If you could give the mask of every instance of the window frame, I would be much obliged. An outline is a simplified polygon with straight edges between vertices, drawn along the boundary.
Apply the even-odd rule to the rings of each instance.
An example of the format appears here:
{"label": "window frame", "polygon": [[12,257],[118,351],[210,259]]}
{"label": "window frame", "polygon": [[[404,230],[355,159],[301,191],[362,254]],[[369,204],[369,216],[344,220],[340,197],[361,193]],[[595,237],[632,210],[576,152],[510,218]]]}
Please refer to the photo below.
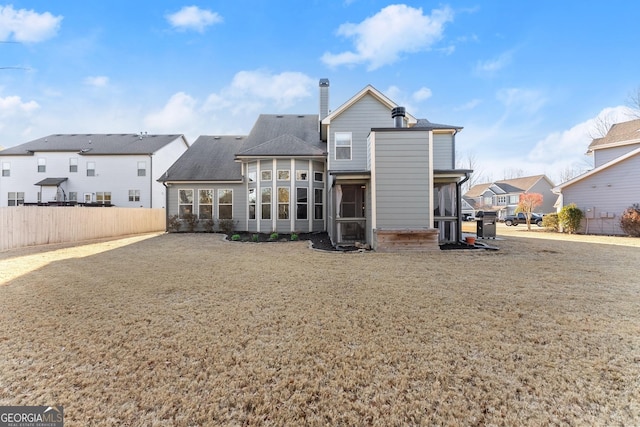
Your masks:
{"label": "window frame", "polygon": [[38,158],[37,161],[37,172],[40,173],[46,173],[46,158]]}
{"label": "window frame", "polygon": [[308,182],[309,178],[309,171],[307,170],[296,170],[296,182]]}
{"label": "window frame", "polygon": [[277,172],[277,181],[290,181],[291,177],[291,174],[289,169],[278,169]]}
{"label": "window frame", "polygon": [[[214,219],[214,195],[215,191],[212,189],[198,189],[198,219],[205,220]],[[210,207],[210,211],[209,214],[205,214],[203,217],[202,206],[206,207]],[[207,202],[207,194],[208,192],[209,202]],[[205,194],[205,198],[203,200],[203,194]]]}
{"label": "window frame", "polygon": [[78,171],[78,158],[71,157],[73,158],[69,158],[69,173],[77,173]]}
{"label": "window frame", "polygon": [[96,192],[96,203],[105,205],[107,204],[111,204],[112,198],[111,192],[109,191],[102,191],[100,192]]}
{"label": "window frame", "polygon": [[[24,192],[8,192],[7,197],[8,205],[6,206],[19,206],[24,205]],[[11,196],[13,193],[13,197]]]}
{"label": "window frame", "polygon": [[[272,206],[273,196],[272,187],[262,187],[261,190],[260,199],[261,213],[260,218],[266,220],[272,220]],[[268,201],[265,203],[265,195],[269,196],[268,197]],[[264,215],[266,211],[269,215]],[[265,208],[269,208],[266,210],[265,212]]]}
{"label": "window frame", "polygon": [[[272,181],[272,170],[268,169],[264,169],[266,170],[261,170],[261,181]],[[265,177],[265,174],[267,174],[268,178]]]}
{"label": "window frame", "polygon": [[[183,220],[187,214],[193,214],[194,198],[194,189],[178,189],[178,218]],[[186,196],[185,201],[183,201],[183,194]],[[187,206],[190,206],[190,208],[187,212]]]}
{"label": "window frame", "polygon": [[255,188],[249,188],[248,191],[247,199],[248,207],[248,219],[251,220],[255,220],[257,219],[256,214],[257,216],[256,208],[257,210],[257,189]]}
{"label": "window frame", "polygon": [[2,172],[1,176],[4,177],[10,177],[11,175],[11,166],[10,162],[3,162],[2,165]]}
{"label": "window frame", "polygon": [[[318,182],[323,183],[324,181],[324,172],[318,171],[314,171],[314,182]],[[320,179],[318,179],[318,174],[320,177]]]}
{"label": "window frame", "polygon": [[138,177],[142,177],[146,176],[146,162],[144,161],[138,161],[137,164],[137,175]]}
{"label": "window frame", "polygon": [[139,202],[140,200],[140,190],[128,190],[128,198],[129,202]]}
{"label": "window frame", "polygon": [[[279,186],[277,189],[277,220],[290,220],[290,202],[291,200],[290,187]],[[281,201],[281,196],[284,196],[286,193],[286,201]]]}
{"label": "window frame", "polygon": [[[334,132],[334,160],[341,161],[341,160],[348,161],[352,160],[353,143],[352,132]],[[348,149],[349,157],[338,157],[338,148],[344,149]],[[348,137],[348,144],[343,144],[341,138],[338,137]],[[341,142],[339,145],[340,140]]]}
{"label": "window frame", "polygon": [[[324,188],[314,188],[314,220],[324,220]],[[318,202],[318,191],[320,196]],[[319,211],[320,215],[317,215]],[[318,212],[318,208],[320,209]]]}
{"label": "window frame", "polygon": [[[217,198],[218,202],[217,211],[217,216],[218,220],[233,219],[233,189],[217,189]],[[228,218],[221,213],[221,208],[229,206],[231,210]],[[223,198],[226,193],[230,194],[231,201],[227,203],[227,202],[223,203],[221,199]]]}
{"label": "window frame", "polygon": [[[296,220],[305,220],[309,219],[308,208],[309,204],[308,201],[308,197],[309,191],[308,187],[296,187]],[[301,191],[304,191],[303,201],[301,201]],[[304,213],[302,217],[301,213]]]}
{"label": "window frame", "polygon": [[96,166],[94,161],[88,161],[86,164],[86,176],[91,177],[95,177],[96,175]]}

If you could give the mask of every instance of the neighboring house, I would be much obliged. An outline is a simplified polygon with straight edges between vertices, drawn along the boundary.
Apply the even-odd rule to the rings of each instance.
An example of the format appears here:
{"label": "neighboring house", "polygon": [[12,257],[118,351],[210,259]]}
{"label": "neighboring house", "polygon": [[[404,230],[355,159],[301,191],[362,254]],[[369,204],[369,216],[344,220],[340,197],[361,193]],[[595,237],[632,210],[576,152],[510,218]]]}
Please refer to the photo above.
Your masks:
{"label": "neighboring house", "polygon": [[337,109],[329,113],[329,81],[322,78],[319,85],[320,113],[297,115],[261,115],[247,137],[223,136],[202,136],[160,179],[168,188],[167,215],[181,217],[192,212],[202,219],[233,219],[236,231],[288,233],[326,231],[335,245],[369,244],[375,249],[382,249],[379,237],[381,232],[418,236],[422,233],[430,234],[435,243],[460,240],[460,184],[469,178],[470,170],[455,170],[455,135],[462,127],[436,124],[415,118],[370,85],[366,87]]}
{"label": "neighboring house", "polygon": [[552,192],[554,185],[545,175],[536,175],[534,176],[524,177],[474,185],[463,197],[469,206],[473,208],[476,212],[480,210],[487,211],[495,211],[500,219],[508,215],[514,214],[519,202],[520,195],[524,193],[538,193],[543,195],[543,204],[535,209],[537,213],[547,213],[555,211],[554,206],[558,196]]}
{"label": "neighboring house", "polygon": [[552,190],[559,195],[557,206],[558,212],[564,206],[574,203],[583,211],[585,217],[582,224],[582,232],[594,234],[624,234],[619,225],[620,216],[629,207],[636,203],[640,203],[640,119],[615,124],[610,129],[605,137],[594,139],[588,148],[587,153],[593,155],[595,168],[556,187]]}
{"label": "neighboring house", "polygon": [[65,134],[51,135],[0,151],[0,207],[28,204],[53,205],[92,204],[112,205],[124,207],[164,208],[166,199],[163,185],[157,182],[158,177],[189,147],[184,135],[150,135],[142,134]]}

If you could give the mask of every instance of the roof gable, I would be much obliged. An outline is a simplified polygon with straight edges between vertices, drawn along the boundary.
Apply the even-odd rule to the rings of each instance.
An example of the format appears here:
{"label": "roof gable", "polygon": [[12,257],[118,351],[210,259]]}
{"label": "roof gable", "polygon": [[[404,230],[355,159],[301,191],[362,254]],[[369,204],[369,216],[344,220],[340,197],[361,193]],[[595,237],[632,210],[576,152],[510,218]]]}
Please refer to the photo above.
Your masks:
{"label": "roof gable", "polygon": [[200,136],[178,160],[166,171],[158,181],[162,182],[175,181],[242,181],[241,164],[234,161],[234,156],[247,137],[230,135],[231,136]]}
{"label": "roof gable", "polygon": [[587,153],[593,152],[594,150],[638,143],[640,142],[640,119],[619,123],[612,125],[605,136],[601,138],[597,138],[592,141],[588,148]]}
{"label": "roof gable", "polygon": [[557,194],[561,193],[563,189],[567,187],[585,179],[617,164],[632,157],[640,155],[640,148],[637,148],[602,165],[593,169],[582,174],[553,188],[552,191]]}

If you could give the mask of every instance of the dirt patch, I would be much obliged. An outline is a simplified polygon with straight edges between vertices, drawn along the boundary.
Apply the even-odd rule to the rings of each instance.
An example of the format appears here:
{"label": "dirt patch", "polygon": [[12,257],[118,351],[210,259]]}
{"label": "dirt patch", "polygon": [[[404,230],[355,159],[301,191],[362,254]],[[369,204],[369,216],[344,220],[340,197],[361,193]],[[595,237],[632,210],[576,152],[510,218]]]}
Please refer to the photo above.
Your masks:
{"label": "dirt patch", "polygon": [[76,247],[34,248],[0,253],[0,278],[0,405],[64,405],[67,425],[153,425],[158,426],[241,425],[640,425],[640,284],[637,279],[638,248],[633,246],[500,235],[492,244],[500,251],[473,250],[399,254],[321,252],[302,241],[276,244],[233,243],[216,234],[162,234],[119,243],[112,241]]}

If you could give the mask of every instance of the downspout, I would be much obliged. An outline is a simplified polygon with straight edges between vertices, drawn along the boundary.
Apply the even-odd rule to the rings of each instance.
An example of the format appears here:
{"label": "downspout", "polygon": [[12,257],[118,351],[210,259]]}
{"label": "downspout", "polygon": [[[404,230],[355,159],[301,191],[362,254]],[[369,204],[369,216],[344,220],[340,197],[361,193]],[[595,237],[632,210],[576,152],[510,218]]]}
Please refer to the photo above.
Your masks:
{"label": "downspout", "polygon": [[149,208],[153,208],[153,154],[149,154],[150,164],[150,179],[149,177],[150,185],[150,204]]}
{"label": "downspout", "polygon": [[162,183],[165,188],[165,232],[169,232],[168,228],[169,208],[169,189],[168,191],[169,186],[167,185],[166,181],[162,181],[164,182]]}
{"label": "downspout", "polygon": [[462,233],[462,222],[461,218],[462,216],[461,212],[462,208],[462,200],[461,187],[464,183],[470,179],[471,175],[470,173],[465,173],[465,178],[461,181],[457,183],[457,233],[458,241],[461,241]]}

